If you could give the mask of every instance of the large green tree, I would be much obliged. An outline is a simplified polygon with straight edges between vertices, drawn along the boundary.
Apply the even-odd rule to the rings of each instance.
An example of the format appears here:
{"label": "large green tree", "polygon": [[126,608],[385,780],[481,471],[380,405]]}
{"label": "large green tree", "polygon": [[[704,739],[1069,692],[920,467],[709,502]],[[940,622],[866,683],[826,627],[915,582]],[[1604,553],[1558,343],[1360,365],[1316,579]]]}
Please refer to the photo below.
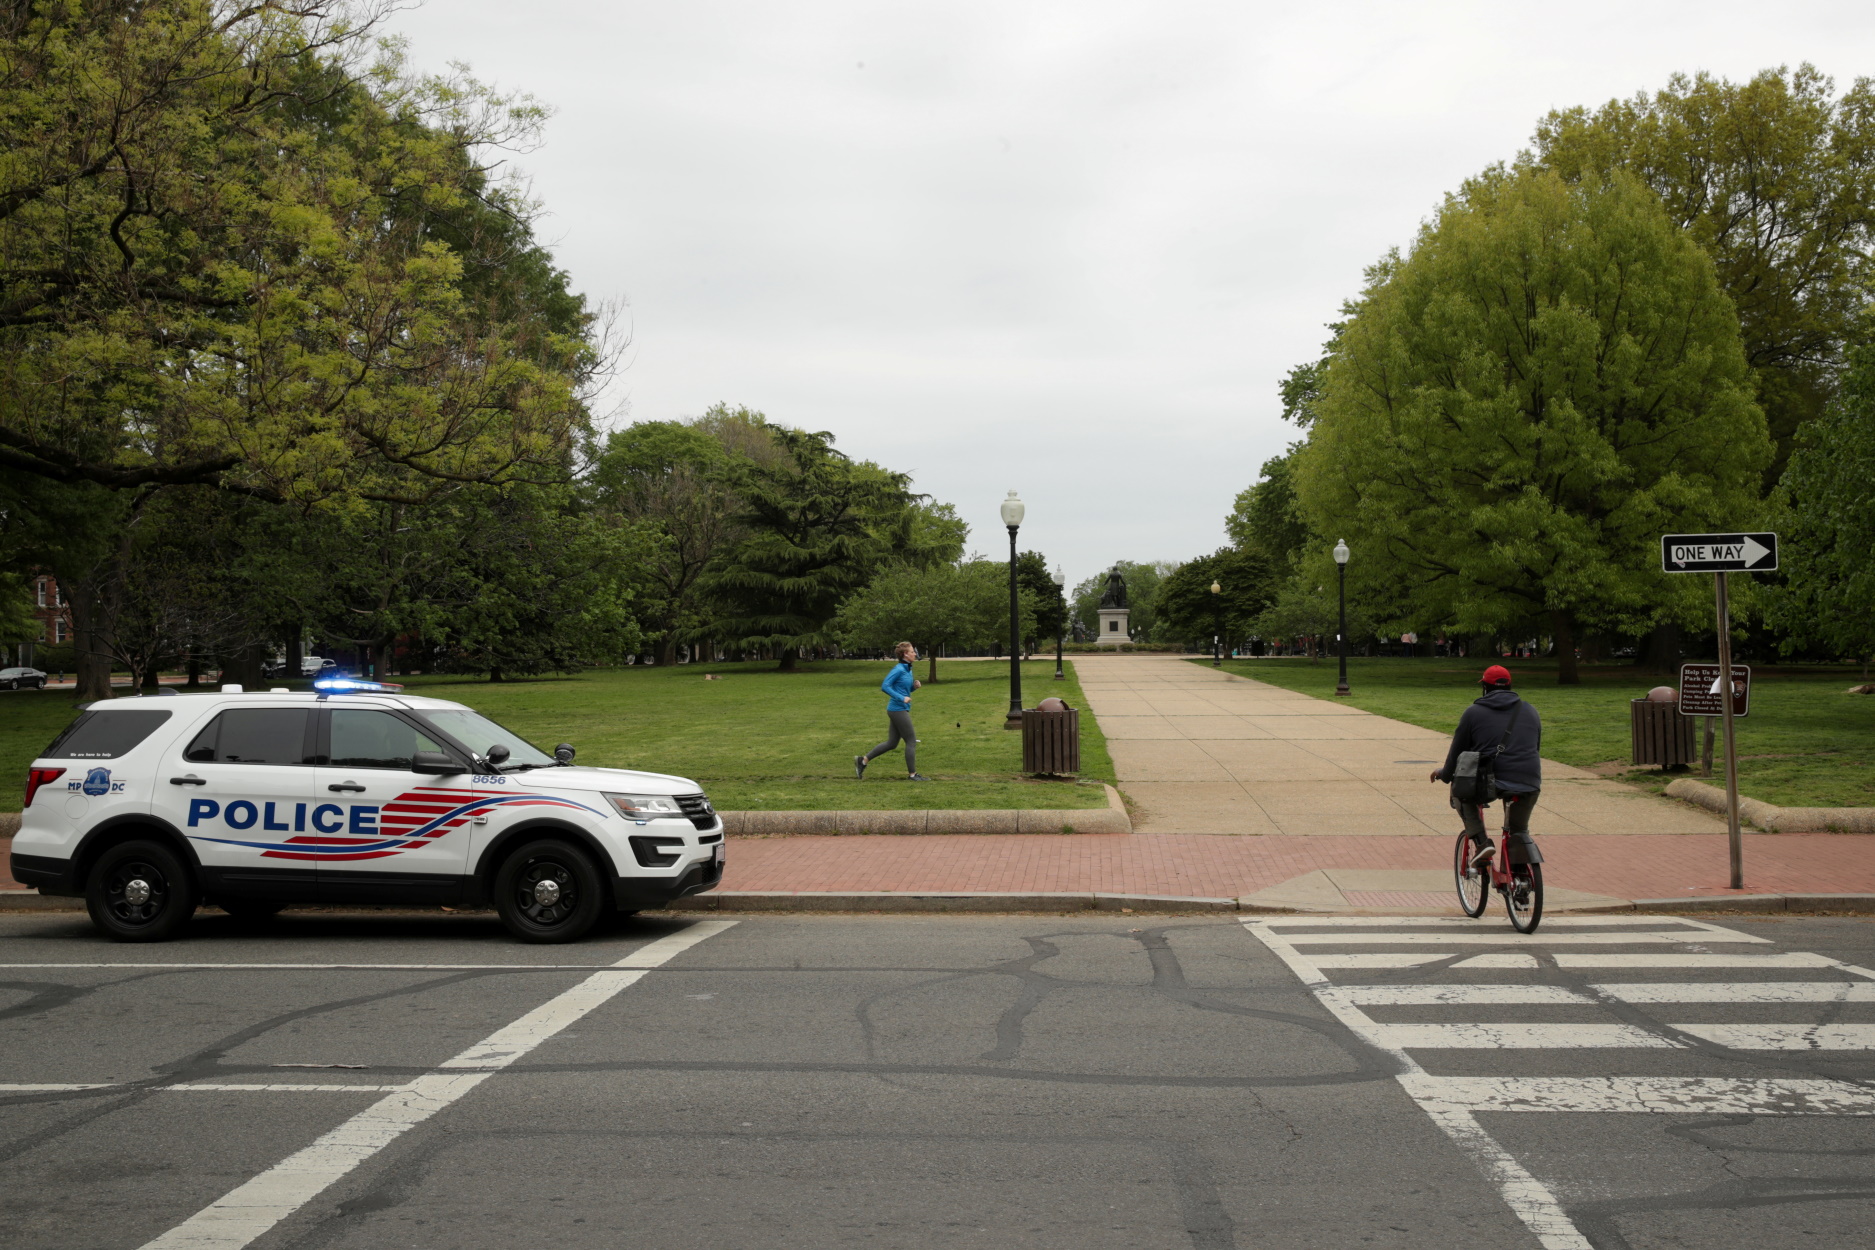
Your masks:
{"label": "large green tree", "polygon": [[[1225,646],[1253,632],[1256,620],[1276,601],[1289,568],[1277,564],[1260,550],[1227,547],[1181,565],[1161,582],[1156,599],[1161,634],[1188,641],[1208,640],[1221,628]],[[1211,589],[1213,583],[1220,587],[1214,595]]]}
{"label": "large green tree", "polygon": [[0,6],[0,121],[8,140],[0,168],[0,465],[52,479],[122,489],[191,483],[302,503],[334,495],[420,499],[459,483],[560,478],[586,418],[580,391],[601,363],[588,336],[590,318],[527,234],[525,199],[481,162],[487,147],[532,126],[538,111],[460,80],[418,80],[390,59],[365,67],[369,22],[340,0],[242,4],[226,0],[23,2]]}
{"label": "large green tree", "polygon": [[[888,650],[902,640],[920,646],[928,659],[927,682],[937,682],[939,648],[978,649],[1006,640],[1008,629],[1007,563],[976,559],[927,567],[898,566],[883,573],[842,603],[833,628],[844,647]],[[1038,605],[1031,594],[1019,593],[1019,624],[1028,634],[1034,631]]]}
{"label": "large green tree", "polygon": [[1783,481],[1781,582],[1763,588],[1767,619],[1785,632],[1787,645],[1816,647],[1861,660],[1865,668],[1875,652],[1875,509],[1875,347],[1861,347],[1851,354],[1851,367],[1836,398],[1816,421],[1804,428]]}
{"label": "large green tree", "polygon": [[833,447],[833,435],[771,426],[782,459],[770,466],[744,460],[733,468],[732,486],[741,502],[740,520],[748,536],[712,561],[700,583],[713,602],[709,631],[718,642],[776,652],[782,670],[793,671],[799,648],[831,645],[838,639],[830,626],[844,598],[867,584],[883,568],[899,563],[923,563],[939,553],[907,547],[918,536],[910,515],[916,502],[906,476],[850,459]]}
{"label": "large green tree", "polygon": [[1667,531],[1740,527],[1756,518],[1759,475],[1772,454],[1731,309],[1704,251],[1666,216],[1653,192],[1628,174],[1571,183],[1552,173],[1493,171],[1450,198],[1404,258],[1377,273],[1331,359],[1313,427],[1296,466],[1297,497],[1314,532],[1344,537],[1364,553],[1363,573],[1423,619],[1478,633],[1536,619],[1554,636],[1563,683],[1576,682],[1574,643],[1584,625],[1640,631],[1668,613],[1698,616],[1697,588],[1658,570],[1657,537]]}
{"label": "large green tree", "polygon": [[1747,362],[1757,374],[1758,395],[1779,450],[1768,474],[1775,481],[1800,426],[1821,412],[1875,285],[1875,83],[1864,77],[1838,96],[1831,81],[1808,65],[1764,71],[1738,83],[1706,74],[1676,75],[1657,93],[1553,112],[1540,123],[1525,163],[1577,181],[1601,179],[1616,169],[1631,173],[1657,192],[1669,217],[1712,256],[1719,284],[1737,308]]}
{"label": "large green tree", "polygon": [[[698,583],[709,563],[747,535],[737,516],[739,504],[731,483],[731,464],[742,457],[712,433],[716,423],[642,422],[610,435],[604,450],[595,460],[586,484],[600,515],[624,524],[643,523],[655,537],[655,546],[637,571],[644,588],[646,624],[659,649],[660,663],[674,663],[678,643],[708,628],[708,620]],[[710,415],[729,416],[720,404]]]}

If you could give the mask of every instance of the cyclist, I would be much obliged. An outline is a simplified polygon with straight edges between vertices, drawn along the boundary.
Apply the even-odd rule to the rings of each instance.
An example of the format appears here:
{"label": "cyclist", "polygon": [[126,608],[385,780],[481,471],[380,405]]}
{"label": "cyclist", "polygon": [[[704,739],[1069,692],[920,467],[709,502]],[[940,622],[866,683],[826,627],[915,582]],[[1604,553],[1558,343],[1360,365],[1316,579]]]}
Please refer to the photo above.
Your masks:
{"label": "cyclist", "polygon": [[[1544,859],[1529,832],[1530,816],[1541,792],[1541,721],[1536,709],[1512,690],[1512,674],[1501,665],[1491,665],[1480,676],[1484,693],[1462,714],[1443,767],[1431,773],[1429,781],[1450,783],[1461,752],[1475,751],[1494,768],[1498,793],[1505,806],[1505,828],[1510,840],[1511,864],[1541,864]],[[1450,804],[1460,813],[1465,831],[1479,848],[1474,863],[1489,857],[1493,849],[1484,825],[1482,804],[1474,802],[1461,803],[1454,795]]]}

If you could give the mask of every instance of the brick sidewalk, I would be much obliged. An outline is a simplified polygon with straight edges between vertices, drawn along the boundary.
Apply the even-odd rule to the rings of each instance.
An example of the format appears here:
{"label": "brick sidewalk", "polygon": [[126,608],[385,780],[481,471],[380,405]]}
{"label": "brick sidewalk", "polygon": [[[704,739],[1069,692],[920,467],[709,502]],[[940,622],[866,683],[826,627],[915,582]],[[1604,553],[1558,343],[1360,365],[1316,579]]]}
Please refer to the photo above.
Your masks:
{"label": "brick sidewalk", "polygon": [[[1135,834],[882,837],[854,836],[735,839],[722,888],[741,891],[909,891],[1094,892],[1240,898],[1319,869],[1362,868],[1450,870],[1451,841],[1423,836],[1346,835],[1261,837]],[[1727,894],[1728,849],[1724,835],[1579,835],[1542,840],[1547,885],[1623,899]],[[1852,835],[1744,835],[1745,893],[1875,893],[1875,838]]]}

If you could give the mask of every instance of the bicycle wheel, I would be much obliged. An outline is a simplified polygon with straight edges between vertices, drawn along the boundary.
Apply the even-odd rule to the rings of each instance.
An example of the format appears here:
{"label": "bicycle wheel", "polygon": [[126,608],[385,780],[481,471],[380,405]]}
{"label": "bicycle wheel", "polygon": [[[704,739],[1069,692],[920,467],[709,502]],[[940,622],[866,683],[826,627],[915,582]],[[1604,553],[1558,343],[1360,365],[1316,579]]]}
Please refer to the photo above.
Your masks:
{"label": "bicycle wheel", "polygon": [[1461,832],[1458,836],[1454,852],[1454,868],[1456,889],[1461,909],[1467,917],[1476,918],[1482,914],[1489,902],[1490,884],[1486,869],[1471,862],[1476,849],[1468,834]]}
{"label": "bicycle wheel", "polygon": [[1513,928],[1520,933],[1533,933],[1541,920],[1543,900],[1543,888],[1541,864],[1511,866],[1512,881],[1505,893],[1506,906]]}

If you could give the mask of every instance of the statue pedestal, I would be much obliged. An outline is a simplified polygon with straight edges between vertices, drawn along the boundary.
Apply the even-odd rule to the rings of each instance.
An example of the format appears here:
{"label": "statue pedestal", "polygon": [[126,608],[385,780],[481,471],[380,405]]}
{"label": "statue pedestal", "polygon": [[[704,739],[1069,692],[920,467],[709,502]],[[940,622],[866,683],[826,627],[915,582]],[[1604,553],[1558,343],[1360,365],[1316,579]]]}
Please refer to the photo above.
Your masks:
{"label": "statue pedestal", "polygon": [[1116,647],[1131,641],[1129,627],[1130,610],[1125,608],[1099,608],[1098,612],[1099,622],[1096,645]]}

